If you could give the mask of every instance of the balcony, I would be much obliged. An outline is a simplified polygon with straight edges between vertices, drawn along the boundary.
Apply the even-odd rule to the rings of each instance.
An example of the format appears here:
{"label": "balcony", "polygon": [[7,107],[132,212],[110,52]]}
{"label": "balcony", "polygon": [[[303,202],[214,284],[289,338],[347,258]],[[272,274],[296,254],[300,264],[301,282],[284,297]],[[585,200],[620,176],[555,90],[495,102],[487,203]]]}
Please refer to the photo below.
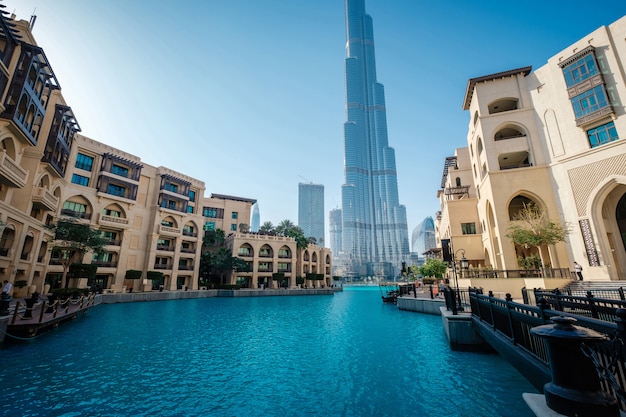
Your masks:
{"label": "balcony", "polygon": [[157,250],[164,251],[174,251],[174,247],[169,245],[157,244]]}
{"label": "balcony", "polygon": [[193,270],[194,268],[194,266],[192,265],[179,265],[178,268],[178,270]]}
{"label": "balcony", "polygon": [[105,245],[110,246],[120,246],[121,242],[121,240],[117,239],[110,239],[105,241]]}
{"label": "balcony", "polygon": [[171,270],[172,268],[172,264],[155,264],[154,267],[155,270]]}
{"label": "balcony", "polygon": [[63,215],[73,217],[79,219],[89,220],[91,219],[92,213],[73,211],[75,210],[66,209],[62,209],[61,211],[61,215]]}
{"label": "balcony", "polygon": [[187,247],[181,247],[180,252],[185,253],[195,253],[195,248]]}
{"label": "balcony", "polygon": [[188,230],[184,230],[183,228],[183,235],[186,236],[193,237],[197,237],[197,232],[190,231]]}
{"label": "balcony", "polygon": [[469,187],[470,186],[459,186],[457,187],[446,187],[445,191],[445,195],[449,196],[452,195],[468,195]]}
{"label": "balcony", "polygon": [[29,171],[22,168],[10,157],[9,157],[4,149],[0,153],[0,182],[9,186],[19,188],[23,188],[26,184]]}
{"label": "balcony", "polygon": [[115,228],[124,228],[124,229],[129,227],[129,220],[126,218],[116,217],[99,213],[98,224]]}
{"label": "balcony", "polygon": [[92,264],[97,266],[100,268],[116,268],[118,263],[115,261],[93,261]]}
{"label": "balcony", "polygon": [[52,211],[56,211],[59,202],[58,198],[44,187],[34,187],[33,191],[32,200],[34,208],[42,209]]}
{"label": "balcony", "polygon": [[181,229],[168,226],[160,225],[159,226],[159,233],[163,235],[177,236],[181,235]]}

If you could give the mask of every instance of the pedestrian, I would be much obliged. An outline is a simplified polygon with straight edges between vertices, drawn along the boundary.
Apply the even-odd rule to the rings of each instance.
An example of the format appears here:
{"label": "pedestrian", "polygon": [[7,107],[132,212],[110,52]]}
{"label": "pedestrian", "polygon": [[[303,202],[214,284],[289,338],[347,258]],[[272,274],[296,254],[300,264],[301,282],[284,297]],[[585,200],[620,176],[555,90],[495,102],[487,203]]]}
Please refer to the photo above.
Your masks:
{"label": "pedestrian", "polygon": [[582,271],[583,269],[581,265],[576,262],[574,262],[574,267],[577,277],[578,275],[578,280],[582,281],[583,279]]}
{"label": "pedestrian", "polygon": [[10,296],[11,291],[12,287],[12,284],[6,280],[4,280],[3,284],[2,295],[1,293],[2,298],[9,298]]}

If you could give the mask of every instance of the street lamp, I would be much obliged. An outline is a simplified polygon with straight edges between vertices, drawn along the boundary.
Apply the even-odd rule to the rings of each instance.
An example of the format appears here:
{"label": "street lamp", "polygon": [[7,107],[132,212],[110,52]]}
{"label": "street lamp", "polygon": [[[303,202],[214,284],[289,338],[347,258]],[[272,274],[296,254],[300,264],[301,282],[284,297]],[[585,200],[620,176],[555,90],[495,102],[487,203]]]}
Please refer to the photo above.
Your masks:
{"label": "street lamp", "polygon": [[[460,263],[462,271],[468,268],[469,262],[465,256],[465,249],[459,249],[452,252],[452,259],[454,275],[455,280],[456,302],[459,311],[463,311],[463,308],[460,295],[458,281],[458,277],[456,259],[458,253],[461,252],[461,256]],[[453,312],[455,315],[457,309],[454,309]]]}

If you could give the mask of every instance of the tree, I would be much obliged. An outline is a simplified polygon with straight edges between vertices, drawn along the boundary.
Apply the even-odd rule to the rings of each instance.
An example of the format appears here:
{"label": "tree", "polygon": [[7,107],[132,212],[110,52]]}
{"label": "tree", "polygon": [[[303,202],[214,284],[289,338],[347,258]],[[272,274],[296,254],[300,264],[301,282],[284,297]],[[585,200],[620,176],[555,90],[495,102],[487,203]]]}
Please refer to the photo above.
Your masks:
{"label": "tree", "polygon": [[286,236],[286,232],[296,227],[294,223],[288,219],[284,219],[276,226],[275,231],[278,235],[281,235]]}
{"label": "tree", "polygon": [[266,221],[261,225],[259,229],[259,233],[264,234],[271,234],[275,232],[272,222],[268,221]]}
{"label": "tree", "polygon": [[215,248],[219,247],[223,245],[225,240],[225,232],[221,229],[214,230],[209,230],[205,231],[203,238],[203,245],[205,248]]}
{"label": "tree", "polygon": [[75,222],[73,219],[64,218],[47,227],[54,232],[54,236],[51,240],[51,251],[56,254],[63,268],[61,284],[62,288],[67,288],[67,274],[71,264],[76,263],[81,263],[85,254],[90,251],[96,254],[100,254],[104,252],[104,247],[107,242],[106,238],[103,238],[98,230],[92,229],[89,225]]}
{"label": "tree", "polygon": [[508,227],[506,237],[510,238],[514,243],[526,249],[533,247],[537,248],[541,261],[542,265],[546,265],[542,248],[543,247],[565,241],[566,237],[569,233],[569,229],[566,223],[557,223],[550,220],[545,212],[536,204],[531,203],[529,204],[523,204],[522,208],[514,218]]}
{"label": "tree", "polygon": [[239,232],[242,233],[248,233],[250,229],[250,227],[249,225],[244,223],[240,223],[239,226]]}
{"label": "tree", "polygon": [[209,275],[219,278],[221,284],[224,273],[232,271],[245,272],[250,272],[250,265],[245,261],[239,258],[232,256],[232,251],[224,246],[225,240],[225,234],[223,230],[218,229],[213,231],[206,231],[203,240],[202,256],[200,262],[200,276],[208,278]]}
{"label": "tree", "polygon": [[438,279],[442,278],[448,267],[447,263],[439,259],[433,258],[428,258],[423,265],[419,266],[419,272],[422,276],[427,277],[434,277]]}
{"label": "tree", "polygon": [[304,235],[304,233],[300,227],[292,224],[292,227],[284,231],[284,236],[294,238],[296,242],[297,249],[303,250],[307,248],[310,241]]}

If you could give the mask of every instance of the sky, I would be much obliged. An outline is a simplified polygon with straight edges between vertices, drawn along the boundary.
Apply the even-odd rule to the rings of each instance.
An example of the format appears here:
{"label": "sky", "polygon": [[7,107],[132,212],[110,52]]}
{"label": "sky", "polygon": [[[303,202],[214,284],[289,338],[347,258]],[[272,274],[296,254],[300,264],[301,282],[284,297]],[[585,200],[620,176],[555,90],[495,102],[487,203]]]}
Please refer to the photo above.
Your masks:
{"label": "sky", "polygon": [[[137,156],[149,165],[166,167],[205,182],[207,196],[214,193],[257,199],[262,222],[277,224],[284,219],[298,221],[298,182],[324,184],[326,242],[328,238],[328,211],[341,207],[341,186],[344,181],[343,124],[346,120],[344,80],[345,38],[345,12],[343,0],[181,0],[173,1],[151,0],[2,0],[6,11],[26,21],[35,13],[34,36],[50,61],[66,101],[75,114],[83,135]],[[548,59],[597,28],[608,25],[626,14],[626,0],[607,0],[594,7],[588,1],[530,0],[523,2],[441,0],[436,2],[412,0],[365,0],[366,11],[373,19],[378,81],[385,86],[389,143],[395,150],[400,201],[407,208],[408,234],[427,216],[435,217],[445,156],[453,156],[456,148],[466,146],[470,114],[461,108],[468,79],[531,65],[534,70],[546,64]]]}

